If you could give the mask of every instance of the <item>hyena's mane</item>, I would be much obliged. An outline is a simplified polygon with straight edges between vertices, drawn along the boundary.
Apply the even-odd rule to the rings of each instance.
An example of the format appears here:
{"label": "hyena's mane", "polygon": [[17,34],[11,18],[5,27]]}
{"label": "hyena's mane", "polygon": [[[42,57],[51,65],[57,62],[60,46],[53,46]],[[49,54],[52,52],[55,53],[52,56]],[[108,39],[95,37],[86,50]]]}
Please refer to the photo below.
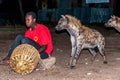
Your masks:
{"label": "hyena's mane", "polygon": [[120,28],[120,18],[119,17],[115,17],[117,18],[116,21],[116,22]]}
{"label": "hyena's mane", "polygon": [[74,17],[70,15],[65,15],[68,19],[68,25],[74,25],[78,28],[80,28],[82,26],[81,21]]}
{"label": "hyena's mane", "polygon": [[83,32],[87,30],[87,31],[91,32],[91,29],[87,27],[84,25],[82,25],[81,21],[75,17],[74,17],[70,15],[65,15],[68,19],[68,25],[70,26],[71,25],[75,25],[76,28],[81,32]]}

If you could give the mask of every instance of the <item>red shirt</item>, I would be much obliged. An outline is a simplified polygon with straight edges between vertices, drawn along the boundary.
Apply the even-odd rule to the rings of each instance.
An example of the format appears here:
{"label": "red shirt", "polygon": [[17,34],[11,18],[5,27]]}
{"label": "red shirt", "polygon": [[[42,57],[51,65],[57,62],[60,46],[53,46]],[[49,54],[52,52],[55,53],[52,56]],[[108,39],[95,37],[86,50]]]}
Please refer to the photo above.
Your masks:
{"label": "red shirt", "polygon": [[41,46],[43,45],[47,45],[47,49],[45,50],[46,54],[47,52],[49,56],[52,52],[53,50],[52,40],[51,35],[51,34],[49,30],[46,26],[41,24],[37,24],[35,29],[33,30],[31,30],[31,28],[28,29],[25,34],[25,37],[27,37],[31,39],[37,43]]}

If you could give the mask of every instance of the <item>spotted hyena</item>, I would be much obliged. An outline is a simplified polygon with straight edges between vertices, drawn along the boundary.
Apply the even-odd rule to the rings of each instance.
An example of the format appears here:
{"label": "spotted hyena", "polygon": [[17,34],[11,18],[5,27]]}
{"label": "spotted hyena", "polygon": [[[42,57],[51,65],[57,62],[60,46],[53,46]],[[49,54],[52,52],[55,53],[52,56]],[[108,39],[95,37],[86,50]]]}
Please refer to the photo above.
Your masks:
{"label": "spotted hyena", "polygon": [[116,29],[116,30],[120,32],[120,18],[116,16],[112,15],[114,16],[110,16],[112,17],[105,23],[105,27],[112,27]]}
{"label": "spotted hyena", "polygon": [[102,56],[104,60],[104,63],[107,63],[106,58],[104,51],[105,44],[105,40],[101,33],[100,33],[97,31],[93,29],[91,29],[81,24],[80,20],[79,20],[76,18],[70,15],[62,15],[62,19],[61,17],[58,23],[55,28],[59,31],[60,30],[66,29],[69,32],[71,41],[72,49],[70,61],[70,67],[73,68],[76,64],[78,58],[80,54],[82,49],[86,49],[85,48],[89,50],[94,57],[96,56],[96,51],[95,49],[96,47]]}

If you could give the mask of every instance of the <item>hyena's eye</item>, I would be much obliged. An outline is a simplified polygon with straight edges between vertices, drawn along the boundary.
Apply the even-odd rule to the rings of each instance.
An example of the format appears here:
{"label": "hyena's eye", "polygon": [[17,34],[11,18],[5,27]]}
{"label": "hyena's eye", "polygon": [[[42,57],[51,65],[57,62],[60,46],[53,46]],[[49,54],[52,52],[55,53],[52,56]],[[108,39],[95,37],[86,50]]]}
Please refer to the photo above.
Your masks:
{"label": "hyena's eye", "polygon": [[61,25],[61,23],[58,24]]}
{"label": "hyena's eye", "polygon": [[113,22],[111,21],[110,19],[109,23]]}

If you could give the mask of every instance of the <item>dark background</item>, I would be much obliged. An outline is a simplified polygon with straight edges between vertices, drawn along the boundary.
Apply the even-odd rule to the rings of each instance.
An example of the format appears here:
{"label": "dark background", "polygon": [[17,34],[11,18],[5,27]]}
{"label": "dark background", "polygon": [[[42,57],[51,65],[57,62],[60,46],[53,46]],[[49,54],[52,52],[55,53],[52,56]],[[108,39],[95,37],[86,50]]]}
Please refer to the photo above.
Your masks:
{"label": "dark background", "polygon": [[[9,23],[22,23],[23,22],[22,19],[23,21],[22,16],[20,10],[20,9],[19,5],[18,0],[2,0],[2,2],[0,4],[0,21],[1,23],[1,19],[10,19],[8,20],[12,22]],[[22,8],[24,12],[23,11],[24,14],[29,11],[33,11],[37,13],[37,11],[41,9],[41,2],[42,0],[39,1],[39,5],[40,6],[36,7],[36,0],[21,0],[22,4]],[[113,14],[119,17],[120,17],[120,4],[119,6],[120,0],[113,0]],[[49,0],[47,1],[48,7],[48,9],[57,8],[57,0]],[[78,7],[80,7],[79,5]],[[78,1],[79,3],[79,0]]]}
{"label": "dark background", "polygon": [[[20,10],[18,0],[3,0],[1,4],[0,5],[0,18],[3,19],[10,19],[8,20],[12,22],[9,23],[15,23],[13,22],[17,23],[21,23],[22,21],[22,17],[21,19],[22,16],[20,12]],[[22,4],[22,8],[24,12],[24,14],[29,11],[33,11],[36,12],[37,10],[35,9],[37,9],[35,5],[35,0],[21,0]]]}

